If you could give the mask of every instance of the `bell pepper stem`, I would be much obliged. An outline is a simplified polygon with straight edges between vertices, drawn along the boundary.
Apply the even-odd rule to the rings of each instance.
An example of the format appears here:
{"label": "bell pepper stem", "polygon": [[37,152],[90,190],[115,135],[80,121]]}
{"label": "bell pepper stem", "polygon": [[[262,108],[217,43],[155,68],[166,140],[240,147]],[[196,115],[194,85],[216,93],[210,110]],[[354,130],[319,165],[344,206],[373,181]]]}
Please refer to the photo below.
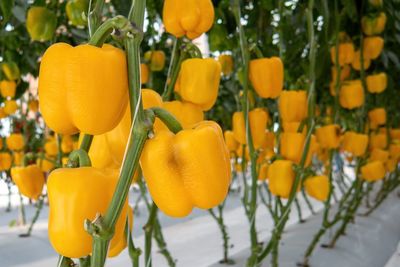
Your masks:
{"label": "bell pepper stem", "polygon": [[[105,0],[90,0],[90,4],[89,6],[91,10],[89,10],[88,19],[88,23],[89,35],[92,36],[97,29],[100,24],[101,20],[102,13]],[[93,9],[92,10],[93,2],[95,2]]]}
{"label": "bell pepper stem", "polygon": [[[167,77],[166,84],[166,89],[163,93],[162,98],[165,101],[169,101],[171,98],[176,82],[178,78],[181,66],[182,63],[185,58],[185,53],[181,52],[178,51],[176,55],[173,56],[176,57],[179,53],[179,56],[176,62],[172,68],[172,75]],[[178,38],[177,44],[181,44],[180,40]]]}
{"label": "bell pepper stem", "polygon": [[172,53],[171,55],[171,59],[167,74],[167,78],[164,86],[163,99],[164,100],[169,100],[167,99],[166,99],[169,85],[171,83],[173,74],[174,74],[177,63],[179,59],[178,60],[179,55],[179,51],[178,47],[180,47],[181,39],[179,38],[174,38],[174,43]]}
{"label": "bell pepper stem", "polygon": [[41,211],[43,207],[44,199],[43,197],[40,197],[39,201],[38,201],[35,213],[29,226],[28,230],[25,234],[19,235],[22,237],[28,237],[30,236],[34,226],[38,219]]}
{"label": "bell pepper stem", "polygon": [[128,19],[122,16],[116,16],[116,17],[109,19],[99,26],[99,27],[94,33],[90,39],[88,44],[94,46],[101,47],[105,41],[110,35],[113,31],[113,30],[117,30],[120,35],[125,35],[129,33],[134,34],[136,34],[140,32],[134,25],[132,25]]}
{"label": "bell pepper stem", "polygon": [[57,267],[68,267],[75,266],[75,265],[74,261],[67,257],[61,256],[59,256],[59,261],[58,259]]}
{"label": "bell pepper stem", "polygon": [[129,226],[128,217],[127,219],[125,228],[125,232],[128,242],[128,249],[129,255],[131,259],[132,265],[132,267],[139,267],[139,258],[142,252],[141,252],[140,248],[135,247],[133,240],[132,234],[130,230],[128,224]]}
{"label": "bell pepper stem", "polygon": [[154,115],[160,119],[169,129],[171,131],[175,134],[182,130],[183,129],[180,123],[173,114],[172,114],[168,111],[162,108],[156,107],[149,109],[154,112]]}
{"label": "bell pepper stem", "polygon": [[89,157],[86,151],[82,149],[77,149],[79,150],[75,150],[69,154],[68,167],[72,168],[81,167],[91,166],[91,162]]}
{"label": "bell pepper stem", "polygon": [[87,152],[89,151],[91,144],[93,140],[93,135],[85,134],[84,135],[80,146],[80,150],[81,149]]}

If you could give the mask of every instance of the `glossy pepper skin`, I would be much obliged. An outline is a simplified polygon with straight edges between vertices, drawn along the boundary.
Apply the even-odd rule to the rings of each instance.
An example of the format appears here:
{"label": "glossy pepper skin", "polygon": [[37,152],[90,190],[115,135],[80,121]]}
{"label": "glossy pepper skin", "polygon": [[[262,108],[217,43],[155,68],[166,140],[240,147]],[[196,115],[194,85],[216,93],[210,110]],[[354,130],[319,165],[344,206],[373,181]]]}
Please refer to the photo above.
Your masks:
{"label": "glossy pepper skin", "polygon": [[[188,102],[174,101],[162,102],[162,107],[168,111],[177,118],[176,119],[181,123],[183,128],[190,128],[194,124],[198,123],[204,119],[204,114],[201,108],[193,104]],[[168,129],[162,122],[158,120],[155,125],[155,129]]]}
{"label": "glossy pepper skin", "polygon": [[211,0],[165,0],[163,10],[163,22],[167,32],[168,32],[179,38],[185,35],[190,39],[195,39],[205,32],[206,32],[212,27],[214,20],[214,8]]}
{"label": "glossy pepper skin", "polygon": [[28,109],[33,112],[35,113],[38,112],[39,108],[39,104],[38,100],[30,100],[28,103]]}
{"label": "glossy pepper skin", "polygon": [[164,69],[165,63],[165,53],[161,50],[158,50],[154,51],[147,51],[144,56],[147,61],[149,62],[149,66],[151,71],[161,71]]}
{"label": "glossy pepper skin", "polygon": [[6,118],[8,115],[8,113],[7,115],[3,107],[0,107],[0,119]]}
{"label": "glossy pepper skin", "polygon": [[[48,231],[50,242],[55,250],[60,254],[67,257],[76,258],[83,257],[90,254],[92,250],[92,237],[84,230],[84,223],[85,219],[94,220],[97,214],[99,213],[104,215],[111,201],[112,196],[115,190],[118,179],[118,170],[100,169],[92,167],[81,167],[79,168],[60,168],[50,173],[47,184],[50,209],[49,214],[49,218]],[[115,227],[115,232],[110,244],[110,251],[124,238],[124,232],[126,219],[128,208],[128,200],[126,200],[123,209]]]}
{"label": "glossy pepper skin", "polygon": [[369,75],[366,77],[367,89],[370,93],[382,93],[387,87],[387,77],[386,73],[382,72],[381,73],[370,75]]}
{"label": "glossy pepper skin", "polygon": [[[361,69],[361,54],[360,50],[357,50],[354,55],[354,58],[352,64],[351,62],[353,69],[354,69],[358,71],[362,70]],[[371,59],[370,58],[364,57],[363,60],[363,64],[364,70],[366,70],[370,67],[371,61]]]}
{"label": "glossy pepper skin", "polygon": [[[205,209],[209,209],[217,205],[224,200],[228,192],[231,176],[229,153],[223,138],[223,134],[221,129],[217,123],[210,121],[203,121],[196,125],[191,129],[185,129],[176,134],[176,135],[169,131],[161,131],[155,134],[154,138],[147,141],[144,147],[141,157],[141,167],[151,195],[157,206],[166,214],[173,217],[183,217],[188,215],[194,207]],[[155,161],[158,165],[154,166]]]}
{"label": "glossy pepper skin", "polygon": [[218,60],[221,66],[221,70],[224,76],[228,76],[233,72],[234,66],[234,61],[232,56],[231,55],[227,55],[223,54],[218,57]]}
{"label": "glossy pepper skin", "polygon": [[363,105],[365,100],[364,91],[360,80],[354,80],[346,82],[340,89],[339,96],[339,102],[342,107],[348,109],[354,109],[362,106]]}
{"label": "glossy pepper skin", "polygon": [[[351,64],[353,61],[355,52],[353,43],[347,42],[345,43],[343,43],[339,44],[339,50],[338,48],[339,54],[339,65],[342,66],[346,64]],[[331,47],[330,54],[331,52],[331,60],[333,65],[335,65],[336,59],[336,47]]]}
{"label": "glossy pepper skin", "polygon": [[56,156],[58,153],[58,147],[57,142],[54,137],[46,141],[46,143],[44,145],[44,149],[47,155],[52,156]]}
{"label": "glossy pepper skin", "polygon": [[74,47],[64,43],[56,43],[47,49],[42,59],[39,76],[39,87],[40,109],[45,121],[50,128],[58,133],[71,135],[80,132],[96,135],[110,131],[119,123],[126,109],[128,96],[128,90],[127,67],[125,54],[122,50],[106,44],[101,48],[89,45],[81,45]]}
{"label": "glossy pepper skin", "polygon": [[[265,131],[269,120],[269,116],[267,112],[262,108],[255,108],[249,112],[249,123],[254,147],[257,149],[261,148],[264,142],[265,138]],[[234,112],[232,119],[233,131],[235,139],[241,144],[247,144],[246,133],[245,121],[243,112]]]}
{"label": "glossy pepper skin", "polygon": [[12,164],[12,158],[10,154],[5,152],[0,152],[0,171],[5,171],[10,169]]}
{"label": "glossy pepper skin", "polygon": [[304,147],[305,136],[301,133],[291,132],[285,132],[281,133],[281,137],[280,141],[281,143],[280,150],[281,154],[284,158],[292,161],[296,163],[300,163],[301,158]]}
{"label": "glossy pepper skin", "polygon": [[279,99],[279,110],[281,118],[285,122],[300,122],[307,117],[307,95],[305,91],[283,91]]}
{"label": "glossy pepper skin", "polygon": [[259,166],[258,175],[258,180],[260,181],[264,181],[268,179],[268,169],[269,165],[268,164],[264,162],[265,163],[263,163]]}
{"label": "glossy pepper skin", "polygon": [[387,19],[386,15],[384,12],[380,12],[378,16],[372,17],[367,16],[363,16],[361,21],[362,27],[363,33],[369,36],[374,35],[378,35],[382,33],[384,31]]}
{"label": "glossy pepper skin", "polygon": [[69,0],[66,5],[66,13],[69,21],[72,25],[80,27],[83,27],[87,25],[87,14],[89,6],[89,1],[87,0]]}
{"label": "glossy pepper skin", "polygon": [[249,66],[249,78],[255,90],[260,97],[265,98],[271,98],[276,99],[281,93],[283,88],[284,72],[284,67],[282,62],[279,57],[272,57],[270,58],[263,58],[259,59],[251,60]]}
{"label": "glossy pepper skin", "polygon": [[234,137],[234,135],[233,131],[230,131],[228,130],[224,132],[224,136],[225,142],[229,151],[231,152],[235,152],[239,147],[239,141],[238,143]]}
{"label": "glossy pepper skin", "polygon": [[276,160],[269,166],[268,171],[269,188],[272,194],[284,198],[288,198],[292,189],[295,177],[295,173],[293,170],[293,163],[288,160]]}
{"label": "glossy pepper skin", "polygon": [[329,179],[326,175],[322,175],[320,176],[315,176],[307,178],[304,182],[304,187],[308,195],[309,195],[317,200],[322,201],[326,201],[328,197],[330,190],[330,184]]}
{"label": "glossy pepper skin", "polygon": [[400,159],[400,144],[396,143],[397,144],[390,144],[389,147],[389,153],[391,158],[397,161],[398,160]]}
{"label": "glossy pepper skin", "polygon": [[344,134],[343,139],[342,145],[344,150],[350,153],[355,156],[360,156],[364,155],[368,146],[368,135],[364,134],[361,134],[354,132],[349,131]]}
{"label": "glossy pepper skin", "polygon": [[22,134],[16,133],[12,133],[11,135],[6,138],[6,142],[7,146],[10,150],[17,151],[19,151],[23,149],[25,144],[24,139]]}
{"label": "glossy pepper skin", "polygon": [[387,120],[386,112],[385,108],[374,108],[368,112],[368,116],[369,120],[372,125],[377,126],[386,124],[386,118]]}
{"label": "glossy pepper skin", "polygon": [[149,79],[149,69],[148,65],[147,65],[143,63],[140,65],[141,73],[141,84],[145,84],[148,83]]}
{"label": "glossy pepper skin", "polygon": [[384,178],[385,176],[386,171],[383,162],[379,161],[375,161],[368,163],[361,167],[361,171],[362,177],[363,179],[369,182],[372,182],[380,180]]}
{"label": "glossy pepper skin", "polygon": [[18,80],[20,77],[20,70],[18,66],[15,62],[4,62],[6,63],[2,63],[1,68],[2,66],[2,70],[5,76],[9,81]]}
{"label": "glossy pepper skin", "polygon": [[210,110],[215,103],[218,95],[221,71],[221,66],[219,62],[211,58],[204,59],[195,58],[191,59],[187,59],[182,63],[178,81],[175,90],[182,98],[185,102],[190,102],[200,107],[205,111]]}
{"label": "glossy pepper skin", "polygon": [[51,11],[45,7],[33,6],[27,11],[26,26],[27,30],[33,42],[34,41],[38,41],[43,42],[48,41],[52,39],[56,29],[57,25],[57,16]]}
{"label": "glossy pepper skin", "polygon": [[332,125],[328,125],[320,127],[316,129],[316,136],[319,144],[320,144],[322,148],[333,149],[338,148],[340,144],[340,126],[335,124],[330,124]]}
{"label": "glossy pepper skin", "polygon": [[376,36],[371,36],[369,37],[365,37],[363,41],[364,49],[363,51],[365,59],[366,58],[372,59],[377,59],[380,55],[383,49],[384,45],[384,40],[382,37]]}
{"label": "glossy pepper skin", "polygon": [[24,167],[13,167],[11,170],[11,175],[12,179],[17,186],[21,194],[29,198],[36,200],[39,198],[42,192],[45,181],[45,178],[40,168],[35,164]]}
{"label": "glossy pepper skin", "polygon": [[[349,65],[347,64],[342,67],[341,66],[340,77],[340,81],[343,81],[350,77],[351,71],[351,69]],[[337,76],[336,72],[336,68],[334,65],[331,69],[332,76],[332,80],[335,84]]]}
{"label": "glossy pepper skin", "polygon": [[3,80],[4,81],[0,81],[0,91],[1,95],[5,98],[9,97],[12,98],[15,96],[16,88],[16,83],[15,81],[11,81]]}
{"label": "glossy pepper skin", "polygon": [[37,166],[44,172],[48,172],[52,170],[55,166],[53,162],[47,159],[43,158],[44,159],[38,158],[36,161]]}

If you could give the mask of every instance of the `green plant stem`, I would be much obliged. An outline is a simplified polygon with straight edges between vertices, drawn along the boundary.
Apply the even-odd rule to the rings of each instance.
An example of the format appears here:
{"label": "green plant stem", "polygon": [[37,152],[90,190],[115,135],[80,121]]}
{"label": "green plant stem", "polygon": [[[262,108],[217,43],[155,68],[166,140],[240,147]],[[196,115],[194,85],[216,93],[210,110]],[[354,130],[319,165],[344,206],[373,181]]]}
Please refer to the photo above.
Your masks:
{"label": "green plant stem", "polygon": [[57,166],[63,167],[62,166],[62,156],[63,152],[62,154],[61,141],[61,135],[59,134],[58,133],[56,137],[57,139]]}
{"label": "green plant stem", "polygon": [[297,197],[295,197],[295,203],[298,214],[299,222],[302,223],[306,221],[302,219],[302,211]]}
{"label": "green plant stem", "polygon": [[139,258],[141,254],[141,252],[140,248],[135,247],[133,240],[132,234],[129,228],[127,223],[125,229],[128,241],[128,249],[129,255],[131,259],[132,265],[132,267],[139,267]]}
{"label": "green plant stem", "polygon": [[[113,196],[110,204],[104,216],[104,220],[97,220],[93,223],[96,228],[96,221],[101,224],[97,228],[105,230],[95,235],[93,239],[93,249],[91,267],[102,267],[104,266],[108,244],[112,236],[108,233],[113,233],[115,225],[120,215],[128,195],[129,188],[132,182],[133,176],[138,166],[140,156],[149,132],[151,130],[153,121],[145,115],[142,103],[140,99],[141,94],[140,69],[140,46],[142,39],[142,35],[137,34],[132,37],[127,36],[125,39],[125,48],[127,53],[128,71],[129,95],[133,122],[125,156],[122,165],[120,176]],[[134,23],[139,29],[143,30],[144,15],[146,0],[137,0],[132,2],[131,11],[129,15],[130,21]]]}
{"label": "green plant stem", "polygon": [[24,224],[25,226],[26,222],[25,207],[23,203],[23,199],[21,194],[19,192],[20,205],[19,210],[20,208],[21,222],[23,226]]}
{"label": "green plant stem", "polygon": [[93,138],[93,135],[84,134],[80,147],[80,149],[81,149],[87,152],[89,151]]}
{"label": "green plant stem", "polygon": [[[167,101],[171,100],[172,95],[176,82],[178,78],[181,66],[182,63],[185,58],[184,52],[180,51],[182,52],[177,51],[178,50],[174,45],[174,50],[177,50],[173,52],[173,65],[170,66],[169,73],[171,70],[171,74],[168,74],[164,92],[163,91],[162,100]],[[178,38],[177,41],[176,46],[180,46],[181,42]]]}
{"label": "green plant stem", "polygon": [[249,50],[243,27],[242,26],[241,21],[240,0],[234,0],[232,8],[239,34],[242,62],[245,75],[243,82],[243,87],[242,110],[244,115],[246,130],[246,138],[250,156],[251,168],[251,177],[252,181],[250,191],[251,199],[249,205],[250,229],[251,253],[247,263],[248,266],[253,266],[257,264],[257,256],[260,248],[258,242],[256,226],[257,195],[257,176],[256,163],[257,159],[252,137],[251,129],[249,123],[249,100],[248,96],[249,84],[249,79],[247,74],[249,73],[249,61],[250,59]]}
{"label": "green plant stem", "polygon": [[80,258],[79,261],[79,267],[90,267],[91,256],[86,256],[88,257]]}
{"label": "green plant stem", "polygon": [[38,219],[40,214],[43,207],[44,199],[44,197],[41,197],[38,202],[37,204],[36,211],[28,229],[28,230],[25,234],[19,235],[22,237],[28,237],[30,236],[34,226]]}
{"label": "green plant stem", "polygon": [[152,238],[154,226],[154,222],[156,218],[158,209],[154,202],[153,202],[151,206],[149,217],[147,222],[143,228],[145,232],[145,266],[147,267],[151,267],[152,265],[152,259],[151,255],[152,245]]}
{"label": "green plant stem", "polygon": [[67,257],[61,256],[60,254],[59,259],[57,265],[57,267],[68,267],[75,266],[75,265],[74,261]]}
{"label": "green plant stem", "polygon": [[8,212],[12,211],[11,210],[11,194],[12,196],[11,191],[11,181],[7,182],[5,183],[7,183],[8,195],[8,202],[7,207],[5,211]]}
{"label": "green plant stem", "polygon": [[89,36],[92,36],[99,26],[101,22],[102,13],[104,5],[104,0],[94,0],[90,0],[90,8],[92,8],[92,3],[95,1],[95,5],[94,5],[93,9],[90,10],[88,16],[88,22]]}
{"label": "green plant stem", "polygon": [[177,133],[183,129],[180,123],[173,114],[166,110],[158,107],[154,107],[150,109],[150,110],[154,112],[155,116],[159,118],[169,129],[172,132],[176,134]]}

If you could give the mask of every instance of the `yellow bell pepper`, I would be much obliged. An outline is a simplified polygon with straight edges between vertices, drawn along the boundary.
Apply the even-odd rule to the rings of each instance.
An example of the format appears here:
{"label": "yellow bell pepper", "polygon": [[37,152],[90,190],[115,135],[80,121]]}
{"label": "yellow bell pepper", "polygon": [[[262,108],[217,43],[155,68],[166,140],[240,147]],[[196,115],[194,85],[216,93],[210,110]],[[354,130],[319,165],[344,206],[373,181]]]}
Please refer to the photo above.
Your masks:
{"label": "yellow bell pepper", "polygon": [[292,161],[296,163],[300,163],[301,158],[304,148],[304,146],[305,136],[301,133],[282,132],[284,133],[281,133],[280,142],[280,150],[281,154],[284,158]]}
{"label": "yellow bell pepper", "polygon": [[251,60],[249,66],[249,78],[255,90],[260,97],[265,98],[277,98],[281,94],[283,86],[284,76],[284,67],[282,62],[279,57],[272,57],[270,58],[264,58]]}
{"label": "yellow bell pepper", "polygon": [[387,147],[387,134],[385,133],[371,133],[370,138],[370,144],[369,144],[371,149],[377,148],[384,149]]}
{"label": "yellow bell pepper", "polygon": [[[354,58],[352,64],[353,69],[360,71],[361,69],[361,54],[360,50],[357,50],[354,55]],[[366,57],[364,57],[363,60],[364,70],[366,70],[370,67],[371,61],[371,59]]]}
{"label": "yellow bell pepper", "polygon": [[140,65],[141,73],[141,84],[145,84],[148,83],[149,79],[149,71],[150,73],[149,69],[148,65],[147,65],[143,63]]}
{"label": "yellow bell pepper", "polygon": [[363,16],[361,22],[363,33],[369,36],[374,35],[378,35],[382,33],[384,31],[387,19],[386,15],[384,12],[380,12],[377,16],[373,17],[367,16]]}
{"label": "yellow bell pepper", "polygon": [[18,109],[18,105],[15,100],[7,100],[5,101],[4,102],[4,111],[7,115],[11,115],[15,113],[16,113],[17,109]]}
{"label": "yellow bell pepper", "polygon": [[15,81],[11,81],[3,80],[4,81],[0,81],[0,92],[2,96],[2,97],[7,98],[12,98],[15,96],[16,90],[16,83]]}
{"label": "yellow bell pepper", "polygon": [[281,117],[284,122],[300,122],[307,117],[307,96],[306,91],[283,91],[279,99],[279,113]]}
{"label": "yellow bell pepper", "polygon": [[46,141],[44,145],[44,149],[46,154],[47,155],[51,157],[56,156],[58,153],[58,147],[56,139],[53,136]]}
{"label": "yellow bell pepper", "polygon": [[200,107],[205,111],[210,110],[215,103],[218,95],[221,71],[221,66],[219,62],[211,58],[205,59],[194,58],[192,59],[187,59],[182,63],[179,75],[179,80],[175,90],[182,98],[185,102],[190,102]]}
{"label": "yellow bell pepper", "polygon": [[25,145],[24,139],[22,134],[16,133],[12,133],[6,138],[6,142],[7,146],[10,150],[17,151],[19,151],[23,149]]}
{"label": "yellow bell pepper", "polygon": [[339,99],[340,105],[344,108],[348,109],[352,109],[360,107],[364,104],[365,98],[363,88],[360,80],[352,80],[354,81],[349,81],[344,84],[343,85],[340,90],[339,95]]}
{"label": "yellow bell pepper", "polygon": [[383,108],[374,108],[368,112],[368,116],[370,123],[376,126],[378,126],[386,124],[386,110]]}
{"label": "yellow bell pepper", "polygon": [[399,160],[400,158],[400,144],[398,143],[394,144],[390,144],[389,147],[389,153],[391,158],[395,160]]}
{"label": "yellow bell pepper", "polygon": [[389,152],[385,150],[378,148],[374,148],[371,152],[369,157],[369,161],[382,161],[384,164],[389,158]]}
{"label": "yellow bell pepper", "polygon": [[385,176],[386,170],[384,165],[383,162],[379,161],[372,161],[374,162],[370,162],[365,165],[361,167],[361,171],[362,177],[363,179],[369,182],[372,182],[383,179]]}
{"label": "yellow bell pepper", "polygon": [[149,66],[151,71],[161,71],[164,69],[165,63],[165,53],[161,50],[158,50],[154,51],[147,51],[144,56],[147,61],[149,62]]}
{"label": "yellow bell pepper", "polygon": [[24,153],[22,152],[14,152],[13,155],[13,162],[15,166],[22,166],[23,164]]}
{"label": "yellow bell pepper", "polygon": [[53,162],[47,159],[43,158],[43,159],[39,157],[38,159],[37,157],[36,163],[43,172],[47,172],[51,171],[55,167]]}
{"label": "yellow bell pepper", "polygon": [[[341,43],[340,42],[338,52],[339,50],[339,64],[340,66],[344,66],[346,64],[351,64],[353,61],[355,52],[353,43],[349,42],[345,42],[347,43]],[[331,52],[331,60],[333,65],[335,64],[336,60],[336,47],[331,47],[330,54]]]}
{"label": "yellow bell pepper", "polygon": [[344,150],[350,153],[354,156],[360,156],[364,155],[368,146],[368,135],[364,134],[360,134],[355,132],[350,131],[345,133],[343,137],[343,141],[342,145]]}
{"label": "yellow bell pepper", "polygon": [[167,32],[171,33],[178,38],[186,35],[190,39],[194,39],[206,32],[211,28],[214,22],[214,8],[211,0],[188,0],[184,1],[178,0],[165,0],[163,10],[163,22]]}
{"label": "yellow bell pepper", "polygon": [[234,137],[234,133],[231,131],[228,130],[224,132],[224,136],[225,142],[229,151],[232,152],[236,152],[239,146],[239,144]]}
{"label": "yellow bell pepper", "polygon": [[96,135],[112,130],[120,121],[126,109],[128,96],[128,83],[126,57],[123,51],[110,45],[106,44],[101,48],[89,45],[81,45],[74,47],[64,43],[55,43],[47,49],[42,59],[39,76],[39,87],[40,109],[44,119],[48,126],[57,133],[66,134],[74,134],[80,132]]}
{"label": "yellow bell pepper", "polygon": [[49,41],[52,39],[57,27],[57,18],[56,14],[45,7],[37,6],[33,6],[27,11],[26,24],[26,28],[30,36],[32,41],[41,41],[39,42]]}
{"label": "yellow bell pepper", "polygon": [[6,62],[1,64],[2,70],[6,78],[10,81],[18,80],[20,77],[20,70],[18,66],[15,62]]}
{"label": "yellow bell pepper", "polygon": [[[342,68],[341,66],[340,77],[340,81],[343,81],[350,77],[351,71],[351,69],[349,65],[347,63],[345,66],[344,64]],[[332,76],[332,80],[335,85],[337,77],[336,71],[336,67],[334,65],[331,69]]]}
{"label": "yellow bell pepper", "polygon": [[[264,109],[260,108],[256,108],[249,112],[249,123],[254,147],[257,149],[262,147],[265,137],[265,132],[269,119],[269,115]],[[246,129],[244,116],[243,112],[235,112],[232,118],[233,132],[236,140],[241,144],[247,144],[246,133]]]}
{"label": "yellow bell pepper", "polygon": [[244,147],[244,159],[245,161],[249,161],[250,160],[250,156],[249,152],[248,147],[241,144],[240,144],[237,150],[236,149],[236,153],[238,156],[239,157],[243,159],[243,145]]}
{"label": "yellow bell pepper", "polygon": [[394,129],[390,129],[389,133],[392,140],[400,141],[400,129],[398,129],[392,128]]}
{"label": "yellow bell pepper", "polygon": [[39,104],[38,100],[30,100],[28,103],[28,109],[33,112],[35,113],[38,112],[39,108]]}
{"label": "yellow bell pepper", "polygon": [[112,151],[107,139],[106,134],[102,134],[104,135],[98,135],[93,138],[91,146],[88,154],[91,161],[93,167],[101,169],[118,169],[120,166],[119,162],[116,161],[115,157],[112,153]]}
{"label": "yellow bell pepper", "polygon": [[398,163],[398,161],[391,158],[390,159],[389,158],[387,162],[386,160],[385,167],[388,172],[394,172],[396,170]]}
{"label": "yellow bell pepper", "polygon": [[384,45],[384,40],[382,37],[376,36],[372,36],[368,37],[365,37],[363,41],[363,48],[364,57],[366,58],[373,59],[377,59],[381,53],[383,49]]}
{"label": "yellow bell pepper", "polygon": [[335,124],[330,124],[332,125],[328,125],[320,127],[316,129],[316,135],[318,142],[322,148],[333,149],[335,149],[339,147],[340,143],[340,126]]}
{"label": "yellow bell pepper", "polygon": [[274,133],[267,130],[265,132],[265,136],[264,141],[261,146],[262,149],[267,150],[272,150],[273,152],[275,145],[275,135]]}
{"label": "yellow bell pepper", "polygon": [[12,165],[12,158],[10,154],[5,152],[0,152],[0,171],[5,171],[10,169]]}
{"label": "yellow bell pepper", "polygon": [[269,183],[268,183],[270,191],[273,195],[278,196],[284,198],[288,198],[292,189],[295,177],[295,173],[293,169],[293,163],[288,160],[276,160],[269,166],[268,171],[268,177]]}
{"label": "yellow bell pepper", "polygon": [[[210,121],[203,121],[196,125],[191,129],[185,129],[176,134],[169,131],[161,131],[155,134],[154,138],[147,141],[144,147],[141,158],[141,167],[151,195],[157,206],[166,214],[173,217],[183,217],[189,214],[194,207],[205,209],[209,209],[217,205],[224,200],[227,194],[231,178],[229,152],[224,141],[222,131],[217,123]],[[156,167],[153,162],[158,162]]]}
{"label": "yellow bell pepper", "polygon": [[[60,168],[50,173],[47,184],[50,209],[48,227],[49,239],[51,244],[57,253],[64,256],[74,258],[79,258],[88,255],[92,252],[92,237],[84,229],[84,223],[85,219],[94,220],[97,214],[99,213],[104,215],[111,201],[118,179],[118,170],[102,169],[91,167],[81,167],[79,168]],[[110,244],[110,251],[119,244],[120,240],[125,238],[124,233],[128,209],[128,199],[127,199],[115,226],[115,232]]]}
{"label": "yellow bell pepper", "polygon": [[330,189],[330,184],[329,179],[326,175],[322,175],[318,176],[308,177],[304,182],[304,187],[308,195],[309,195],[317,200],[322,201],[326,201],[329,195]]}
{"label": "yellow bell pepper", "polygon": [[0,119],[6,118],[8,116],[5,112],[3,107],[0,107]]}
{"label": "yellow bell pepper", "polygon": [[387,77],[386,73],[382,72],[377,74],[371,75],[369,75],[366,77],[367,89],[370,93],[380,93],[384,91],[387,87]]}
{"label": "yellow bell pepper", "polygon": [[223,75],[228,76],[233,72],[234,65],[233,58],[231,55],[227,55],[223,54],[218,57],[218,60],[221,66],[221,70],[223,74]]}
{"label": "yellow bell pepper", "polygon": [[[197,106],[189,102],[173,101],[168,102],[164,102],[161,106],[175,116],[176,118],[181,124],[183,128],[190,128],[194,124],[198,123],[204,119],[204,114],[202,110]],[[167,126],[159,120],[159,123],[155,124],[156,129],[167,129]]]}
{"label": "yellow bell pepper", "polygon": [[13,167],[11,170],[11,175],[12,179],[17,186],[21,194],[29,198],[36,200],[39,198],[43,190],[43,187],[45,182],[45,178],[40,168],[36,164],[23,167]]}
{"label": "yellow bell pepper", "polygon": [[269,167],[268,163],[264,163],[266,162],[262,163],[259,167],[258,174],[258,179],[259,181],[263,181],[267,180],[268,176],[268,167]]}
{"label": "yellow bell pepper", "polygon": [[73,140],[71,136],[69,135],[64,135],[62,138],[61,145],[61,149],[63,153],[69,153],[74,149]]}

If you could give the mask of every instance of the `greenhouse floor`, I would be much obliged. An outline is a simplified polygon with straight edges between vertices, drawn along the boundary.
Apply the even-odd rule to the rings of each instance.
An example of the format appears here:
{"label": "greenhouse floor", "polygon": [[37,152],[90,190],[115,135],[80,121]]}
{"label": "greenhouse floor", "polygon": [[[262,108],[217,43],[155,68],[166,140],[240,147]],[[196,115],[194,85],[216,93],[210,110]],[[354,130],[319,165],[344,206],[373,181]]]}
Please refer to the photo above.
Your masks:
{"label": "greenhouse floor", "polygon": [[[400,208],[398,194],[392,194],[370,217],[366,218],[357,217],[357,223],[350,226],[347,236],[342,237],[334,250],[328,250],[318,247],[314,256],[310,262],[311,266],[323,267],[396,267],[400,266],[400,245],[395,251],[400,238]],[[168,247],[173,257],[178,259],[177,266],[191,267],[214,266],[225,266],[217,264],[222,254],[220,233],[216,223],[206,211],[195,210],[192,215],[184,219],[172,219],[160,214],[160,218]],[[56,267],[57,256],[50,245],[47,238],[47,220],[48,206],[44,208],[31,236],[27,238],[17,237],[27,229],[20,226],[9,227],[9,223],[18,217],[17,196],[13,197],[13,210],[7,214],[4,207],[0,207],[0,267]],[[281,245],[280,266],[287,267],[296,265],[315,231],[319,226],[321,219],[321,213],[311,216],[305,202],[299,199],[304,212],[303,217],[308,218],[306,223],[299,224],[296,209],[292,211],[289,222],[290,226],[283,236],[283,241]],[[226,208],[225,219],[233,246],[230,251],[232,257],[236,262],[235,266],[243,266],[247,256],[249,244],[248,235],[248,223],[241,207],[239,194],[232,194]],[[272,228],[272,221],[264,206],[260,205],[258,212],[257,225],[261,239],[267,239]],[[141,228],[145,222],[147,216],[144,205],[139,205],[139,214],[135,215],[134,233],[136,245],[143,247],[143,237]],[[130,266],[128,254],[125,250],[118,258],[109,260],[107,266],[123,267]],[[157,251],[156,244],[154,244],[153,255],[153,267],[167,266],[163,257]],[[34,212],[34,207],[29,206],[26,208],[28,223]],[[137,197],[137,192],[131,192],[131,205]],[[318,203],[314,203],[314,207],[320,210],[322,206]],[[263,266],[269,266],[268,259]],[[330,239],[328,234],[323,240]]]}

